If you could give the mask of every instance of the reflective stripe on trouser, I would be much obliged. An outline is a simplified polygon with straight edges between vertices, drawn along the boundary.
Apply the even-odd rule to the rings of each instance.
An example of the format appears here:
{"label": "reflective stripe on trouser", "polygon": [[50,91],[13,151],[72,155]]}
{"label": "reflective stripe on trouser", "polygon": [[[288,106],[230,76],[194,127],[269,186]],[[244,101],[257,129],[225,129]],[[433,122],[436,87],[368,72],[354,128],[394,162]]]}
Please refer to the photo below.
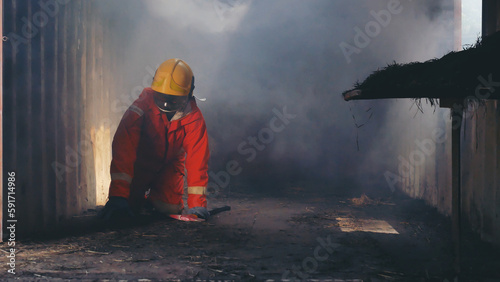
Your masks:
{"label": "reflective stripe on trouser", "polygon": [[188,194],[205,195],[206,195],[206,187],[200,186],[191,186],[189,187],[188,188]]}
{"label": "reflective stripe on trouser", "polygon": [[207,203],[206,202],[206,193],[207,195],[206,187],[200,186],[192,186],[188,187],[188,206],[189,208],[201,206],[199,207],[206,207]]}

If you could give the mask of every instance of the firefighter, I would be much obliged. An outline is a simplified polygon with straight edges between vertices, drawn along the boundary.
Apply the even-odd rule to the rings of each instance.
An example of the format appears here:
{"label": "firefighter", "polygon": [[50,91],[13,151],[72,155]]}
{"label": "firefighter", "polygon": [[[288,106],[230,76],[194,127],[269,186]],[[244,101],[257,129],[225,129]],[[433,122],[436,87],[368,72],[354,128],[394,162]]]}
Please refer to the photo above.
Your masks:
{"label": "firefighter", "polygon": [[[156,71],[151,87],[145,88],[139,97],[125,112],[115,134],[112,145],[111,180],[109,191],[109,199],[99,216],[106,219],[128,215],[133,216],[148,200],[157,211],[166,214],[181,214],[184,208],[182,196],[184,191],[184,176],[187,171],[188,199],[187,197],[188,214],[194,214],[203,219],[208,219],[206,194],[209,153],[208,140],[204,118],[193,97],[194,83],[193,72],[187,63],[179,59],[170,59],[161,64]],[[147,197],[145,191],[150,191]]]}

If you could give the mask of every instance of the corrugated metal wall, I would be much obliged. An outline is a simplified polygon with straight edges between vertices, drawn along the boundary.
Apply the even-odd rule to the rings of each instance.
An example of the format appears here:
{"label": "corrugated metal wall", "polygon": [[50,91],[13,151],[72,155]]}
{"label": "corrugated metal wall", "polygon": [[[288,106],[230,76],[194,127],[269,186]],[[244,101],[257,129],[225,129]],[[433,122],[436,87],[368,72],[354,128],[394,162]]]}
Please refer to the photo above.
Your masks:
{"label": "corrugated metal wall", "polygon": [[[48,229],[62,220],[90,208],[94,208],[97,200],[96,187],[96,170],[108,169],[110,163],[97,153],[110,148],[109,123],[104,122],[109,119],[107,108],[113,79],[110,70],[114,62],[113,52],[104,53],[111,48],[109,41],[105,41],[109,25],[104,24],[94,1],[84,0],[53,0],[31,1],[4,0],[4,34],[9,38],[4,44],[4,157],[4,171],[17,171],[17,193],[16,197],[18,225],[18,237]],[[95,166],[107,161],[107,168]]]}

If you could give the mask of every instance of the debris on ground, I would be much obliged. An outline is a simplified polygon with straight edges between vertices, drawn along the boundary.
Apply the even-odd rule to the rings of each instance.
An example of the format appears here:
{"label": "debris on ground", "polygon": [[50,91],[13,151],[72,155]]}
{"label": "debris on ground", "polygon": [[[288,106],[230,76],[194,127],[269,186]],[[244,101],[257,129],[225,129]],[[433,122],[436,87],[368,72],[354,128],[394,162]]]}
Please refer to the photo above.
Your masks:
{"label": "debris on ground", "polygon": [[374,199],[369,198],[364,192],[359,198],[352,198],[348,200],[355,206],[377,205],[395,205],[394,203],[390,202],[385,202],[379,199],[374,200]]}
{"label": "debris on ground", "polygon": [[[57,239],[40,239],[16,242],[16,276],[0,272],[0,281],[6,278],[32,281],[41,280],[138,280],[228,280],[232,281],[297,280],[379,281],[383,280],[402,281],[453,281],[453,251],[450,235],[449,219],[421,202],[407,197],[392,199],[398,205],[386,205],[363,194],[358,198],[351,198],[353,194],[337,196],[308,188],[301,194],[284,196],[276,198],[249,193],[222,200],[211,199],[209,204],[214,206],[231,205],[232,211],[212,216],[208,222],[188,222],[166,219],[157,219],[141,225],[110,227],[62,236]],[[468,266],[466,276],[481,281],[500,278],[500,261],[494,248],[481,246],[477,241],[469,241],[470,252],[464,254],[464,264]],[[311,261],[317,255],[321,256],[321,260]],[[316,201],[323,196],[323,202]]]}

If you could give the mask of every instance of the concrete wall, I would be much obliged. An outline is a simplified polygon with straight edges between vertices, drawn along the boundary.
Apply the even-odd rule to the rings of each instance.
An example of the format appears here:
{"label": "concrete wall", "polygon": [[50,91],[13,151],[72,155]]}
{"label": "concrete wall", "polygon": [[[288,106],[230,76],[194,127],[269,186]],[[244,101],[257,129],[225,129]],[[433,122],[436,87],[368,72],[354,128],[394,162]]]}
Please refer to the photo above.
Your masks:
{"label": "concrete wall", "polygon": [[[393,169],[389,170],[399,177],[394,187],[414,198],[423,199],[442,213],[446,215],[451,215],[451,122],[449,110],[437,108],[423,102],[420,113],[416,108],[413,101],[406,100],[397,103],[397,107],[393,107],[392,113],[389,119],[398,121],[398,131],[401,135],[397,137],[397,144],[395,150],[395,155],[390,158],[396,160],[393,164]],[[407,111],[411,106],[414,111]]]}
{"label": "concrete wall", "polygon": [[480,107],[474,111],[470,111],[471,117],[466,123],[464,127],[464,143],[462,147],[462,205],[463,209],[462,213],[463,217],[471,228],[479,233],[483,239],[500,244],[500,150],[497,149],[500,144],[500,110],[498,107],[498,101],[487,101],[485,105]]}
{"label": "concrete wall", "polygon": [[[498,106],[498,101],[486,101],[484,105],[469,108],[465,113],[462,131],[461,163],[462,203],[462,217],[465,228],[474,230],[485,240],[500,245],[500,149],[500,110]],[[422,114],[410,119],[402,113],[398,113],[398,120],[405,124],[407,129],[401,131],[404,136],[398,144],[398,174],[401,180],[396,184],[397,188],[414,198],[423,199],[442,213],[446,215],[451,215],[451,122],[449,109],[436,109],[437,113],[431,107],[427,106]],[[434,153],[427,155],[427,147],[417,145],[415,141],[433,140],[432,133],[435,129],[447,133],[444,142],[440,140],[429,143],[435,145]],[[424,161],[421,165],[418,155],[426,156]]]}
{"label": "concrete wall", "polygon": [[[484,240],[500,245],[500,152],[498,148],[500,144],[500,112],[498,101],[486,101],[486,104],[467,112],[471,120],[466,120],[464,127],[464,143],[462,147],[462,181],[463,189],[462,196],[463,216],[470,227],[479,233]],[[483,25],[482,32],[484,36],[500,30],[500,0],[483,0]],[[489,91],[500,91],[499,86]],[[493,77],[493,81],[499,81],[500,77]]]}
{"label": "concrete wall", "polygon": [[[465,228],[471,229],[479,234],[484,240],[500,245],[500,149],[500,112],[498,101],[487,101],[483,104],[467,108],[463,121],[461,156],[462,209],[461,213]],[[451,214],[451,144],[448,139],[436,152],[434,164],[427,162],[423,165],[411,171],[410,176],[397,186],[412,197],[425,199],[428,203],[447,215]],[[483,5],[483,34],[489,34],[500,29],[500,0],[484,0]],[[416,128],[414,132],[408,132],[410,140],[421,138],[427,133],[420,130],[421,126],[416,122],[411,123],[412,128]],[[399,154],[405,156],[415,150],[419,150],[416,146],[402,142],[399,148]],[[451,136],[450,118],[442,127]],[[498,82],[500,78],[493,77],[493,81]],[[490,91],[500,91],[498,87]],[[436,120],[436,124],[440,121]]]}
{"label": "concrete wall", "polygon": [[109,38],[109,28],[96,6],[98,1],[68,0],[27,1],[4,0],[4,11],[3,32],[8,38],[4,45],[4,83],[3,87],[4,117],[4,139],[3,172],[16,171],[16,200],[17,236],[20,237],[50,229],[61,221],[104,202],[105,196],[102,190],[107,190],[110,155],[109,150],[111,142],[109,116],[109,98],[113,91],[113,75],[110,71],[116,62],[112,44]]}

